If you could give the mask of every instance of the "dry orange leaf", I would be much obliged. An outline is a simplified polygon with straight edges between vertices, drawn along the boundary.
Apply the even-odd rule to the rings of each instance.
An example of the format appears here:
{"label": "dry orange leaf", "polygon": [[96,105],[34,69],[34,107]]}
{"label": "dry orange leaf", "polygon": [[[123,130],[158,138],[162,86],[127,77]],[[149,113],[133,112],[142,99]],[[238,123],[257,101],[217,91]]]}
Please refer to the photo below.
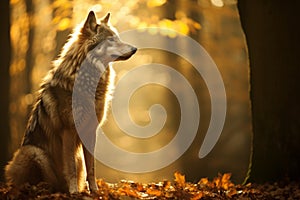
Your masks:
{"label": "dry orange leaf", "polygon": [[148,188],[146,191],[147,194],[159,197],[160,195],[161,197],[162,193],[160,190]]}
{"label": "dry orange leaf", "polygon": [[118,193],[121,193],[119,194],[124,195],[132,197],[138,197],[138,196],[137,192],[131,189],[132,188],[125,187],[124,188],[120,188],[118,189]]}
{"label": "dry orange leaf", "polygon": [[232,173],[225,173],[224,175],[223,173],[222,180],[223,184],[225,182],[230,182],[231,174]]}
{"label": "dry orange leaf", "polygon": [[174,173],[175,179],[175,183],[177,183],[177,187],[178,186],[182,188],[186,187],[185,186],[185,176],[178,172],[176,172]]}
{"label": "dry orange leaf", "polygon": [[200,185],[207,185],[209,183],[208,178],[201,178],[199,182],[197,183]]}
{"label": "dry orange leaf", "polygon": [[198,200],[202,198],[203,194],[204,193],[200,192],[196,194],[190,199],[193,200]]}

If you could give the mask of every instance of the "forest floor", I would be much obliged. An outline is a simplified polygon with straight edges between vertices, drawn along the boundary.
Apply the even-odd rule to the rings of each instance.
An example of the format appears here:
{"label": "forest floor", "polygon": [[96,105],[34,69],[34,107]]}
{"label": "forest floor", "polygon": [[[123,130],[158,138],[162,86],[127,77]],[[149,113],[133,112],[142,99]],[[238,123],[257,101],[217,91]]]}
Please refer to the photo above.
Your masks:
{"label": "forest floor", "polygon": [[94,194],[89,194],[88,192],[84,192],[76,194],[52,193],[49,187],[46,183],[41,183],[35,186],[26,184],[20,188],[10,187],[3,183],[0,186],[0,199],[37,199],[41,200],[60,199],[66,200],[75,199],[91,200],[102,199],[116,199],[125,200],[148,199],[173,199],[186,200],[201,199],[205,200],[210,199],[224,200],[231,199],[239,199],[246,200],[257,199],[270,200],[276,199],[293,200],[300,199],[300,184],[294,182],[287,184],[274,183],[272,184],[257,184],[237,185],[232,183],[230,179],[231,174],[220,174],[212,180],[208,180],[207,178],[203,178],[197,183],[185,182],[185,176],[177,172],[174,175],[174,181],[165,180],[157,183],[148,183],[146,184],[123,180],[118,183],[113,184],[107,183],[102,180],[97,180],[99,191]]}

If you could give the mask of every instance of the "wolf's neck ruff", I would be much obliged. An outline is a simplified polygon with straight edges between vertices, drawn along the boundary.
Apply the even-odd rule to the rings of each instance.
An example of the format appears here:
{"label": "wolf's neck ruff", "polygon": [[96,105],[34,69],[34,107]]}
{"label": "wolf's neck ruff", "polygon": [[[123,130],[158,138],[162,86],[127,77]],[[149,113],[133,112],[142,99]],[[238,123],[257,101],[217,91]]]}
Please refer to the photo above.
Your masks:
{"label": "wolf's neck ruff", "polygon": [[[83,45],[78,41],[74,41],[75,37],[81,38],[78,36],[72,36],[72,37],[68,43],[72,43],[71,44],[67,44],[63,47],[65,48],[69,46],[70,49],[66,52],[63,51],[62,55],[55,61],[53,63],[54,67],[51,71],[50,74],[49,79],[51,79],[51,85],[53,86],[57,86],[57,85],[63,88],[68,90],[72,90],[73,86],[73,79],[74,79],[77,72],[79,71],[80,67],[85,59],[87,54],[85,49]],[[69,79],[70,80],[65,80],[65,79]]]}
{"label": "wolf's neck ruff", "polygon": [[77,82],[76,86],[78,87],[72,89],[79,93],[82,97],[91,99],[90,98],[94,99],[95,97],[96,89],[99,81],[102,76],[105,72],[108,67],[107,68],[108,65],[104,66],[104,65],[101,60],[94,55],[92,51],[88,53],[86,58],[82,63],[80,67],[75,76],[75,81]]}
{"label": "wolf's neck ruff", "polygon": [[86,50],[85,50],[83,45],[78,42],[74,42],[71,46],[69,50],[65,55],[61,55],[61,56],[55,63],[55,67],[58,73],[62,73],[67,76],[70,76],[74,74],[79,68],[82,63],[86,57]]}

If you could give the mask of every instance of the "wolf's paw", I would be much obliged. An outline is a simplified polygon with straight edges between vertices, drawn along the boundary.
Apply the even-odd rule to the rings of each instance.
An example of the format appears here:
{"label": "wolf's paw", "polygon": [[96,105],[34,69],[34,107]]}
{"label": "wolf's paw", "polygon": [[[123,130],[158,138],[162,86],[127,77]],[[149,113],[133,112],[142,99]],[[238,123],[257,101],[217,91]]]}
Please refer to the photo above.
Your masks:
{"label": "wolf's paw", "polygon": [[78,190],[74,188],[70,188],[69,191],[70,194],[75,194],[80,192]]}
{"label": "wolf's paw", "polygon": [[90,189],[91,194],[92,193],[96,193],[98,190],[98,186],[96,184],[92,184],[89,189]]}
{"label": "wolf's paw", "polygon": [[78,193],[79,192],[77,182],[75,181],[70,181],[69,189],[69,193],[71,194]]}

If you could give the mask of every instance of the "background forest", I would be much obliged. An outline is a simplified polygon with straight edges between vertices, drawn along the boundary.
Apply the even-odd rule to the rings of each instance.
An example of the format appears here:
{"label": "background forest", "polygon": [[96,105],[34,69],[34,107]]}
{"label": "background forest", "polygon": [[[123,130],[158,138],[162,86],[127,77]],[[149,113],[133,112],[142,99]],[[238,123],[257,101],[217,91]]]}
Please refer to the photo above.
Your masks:
{"label": "background forest", "polygon": [[[216,64],[222,76],[226,90],[227,102],[226,120],[220,139],[211,153],[203,159],[198,159],[198,152],[208,127],[211,115],[209,94],[204,81],[191,64],[179,56],[168,52],[150,49],[141,49],[129,61],[114,64],[117,80],[133,68],[148,63],[160,63],[170,66],[178,71],[189,81],[198,97],[201,118],[197,135],[191,146],[180,159],[163,169],[145,174],[129,174],[112,169],[99,162],[97,164],[97,176],[111,182],[126,178],[142,181],[154,181],[172,177],[174,172],[178,170],[186,174],[187,179],[196,180],[202,177],[214,177],[220,172],[231,172],[233,181],[242,182],[246,176],[250,159],[251,139],[251,123],[250,114],[248,64],[246,46],[240,23],[236,2],[232,0],[193,0],[189,1],[179,0],[129,0],[103,0],[99,1],[89,0],[11,0],[11,30],[10,30],[12,50],[11,64],[9,69],[10,79],[10,103],[9,107],[10,140],[10,155],[18,148],[26,125],[28,113],[35,98],[35,94],[43,78],[49,69],[51,63],[59,53],[68,36],[72,32],[72,28],[85,19],[89,10],[94,10],[99,18],[103,17],[107,12],[111,12],[111,24],[117,28],[120,33],[129,30],[148,27],[159,27],[175,30],[179,34],[190,36],[205,48]],[[154,84],[138,89],[131,98],[129,110],[134,121],[141,126],[149,123],[148,109],[152,105],[158,103],[164,106],[168,114],[168,118],[165,126],[158,135],[147,140],[139,140],[124,134],[116,124],[111,113],[103,129],[106,135],[116,144],[122,148],[135,152],[146,152],[155,150],[165,145],[175,136],[180,120],[180,109],[175,96],[166,88]],[[158,33],[170,38],[176,38],[177,35],[171,32]],[[169,74],[161,74],[161,79],[168,79]],[[188,52],[190,47],[178,45],[178,48],[183,48]],[[142,76],[156,76],[155,71],[153,73]]]}
{"label": "background forest", "polygon": [[[300,123],[299,118],[300,109],[299,58],[299,0],[284,2],[277,0],[239,0],[238,2],[229,0],[167,1],[162,0],[124,1],[47,1],[2,0],[0,4],[1,39],[0,98],[1,129],[0,162],[2,169],[11,158],[13,152],[20,144],[29,111],[39,84],[49,68],[49,64],[58,54],[73,26],[85,19],[88,9],[93,8],[99,17],[103,16],[108,12],[112,12],[112,23],[120,32],[141,27],[152,27],[157,26],[171,28],[194,39],[204,47],[216,63],[224,81],[227,98],[227,116],[222,134],[215,148],[203,159],[198,159],[197,154],[204,137],[211,112],[209,108],[210,101],[202,77],[194,71],[192,66],[176,55],[151,49],[141,49],[130,61],[114,65],[119,79],[134,66],[146,63],[164,63],[179,71],[190,83],[197,94],[201,115],[199,130],[196,138],[189,149],[178,161],[167,167],[156,172],[144,174],[128,174],[110,169],[101,163],[97,163],[98,177],[113,181],[125,178],[134,179],[139,181],[169,178],[174,169],[184,172],[192,183],[186,183],[182,175],[175,173],[174,189],[169,197],[186,197],[190,195],[183,187],[188,188],[189,192],[195,193],[195,198],[215,198],[230,199],[234,198],[263,199],[299,199],[299,179],[300,175],[299,142]],[[111,115],[104,129],[114,143],[129,151],[146,152],[164,145],[174,136],[179,117],[179,107],[174,97],[167,89],[150,85],[135,92],[130,101],[130,113],[137,124],[144,125],[149,123],[148,108],[155,103],[163,104],[168,113],[168,120],[158,138],[151,138],[148,143],[142,140],[136,141],[119,131]],[[1,183],[0,193],[5,199],[10,198],[22,199],[40,197],[41,191],[48,198],[67,198],[66,194],[50,194],[44,185],[29,187],[18,190],[8,187]],[[248,165],[251,170],[249,181],[256,184],[238,185],[233,186],[230,182],[228,174],[220,175],[211,181],[204,178],[196,184],[200,176],[209,177],[216,176],[217,172],[232,172],[232,178],[240,183],[246,176]],[[148,189],[139,194],[144,194],[157,196],[170,194],[155,190],[157,186],[163,190],[171,188],[167,180],[167,187],[147,183]],[[141,184],[125,181],[116,188],[121,195],[132,196],[124,187],[136,190]],[[116,193],[102,181],[98,181],[103,196]],[[178,33],[166,32],[162,33],[169,38],[178,39]],[[252,124],[249,115],[249,95],[251,100]],[[245,34],[249,51],[246,51],[242,28]],[[169,74],[165,74],[159,77],[168,81]],[[274,182],[272,184],[257,184],[256,183]],[[177,47],[190,50],[183,45]],[[246,60],[249,53],[249,64]],[[250,160],[250,147],[252,143]]]}

